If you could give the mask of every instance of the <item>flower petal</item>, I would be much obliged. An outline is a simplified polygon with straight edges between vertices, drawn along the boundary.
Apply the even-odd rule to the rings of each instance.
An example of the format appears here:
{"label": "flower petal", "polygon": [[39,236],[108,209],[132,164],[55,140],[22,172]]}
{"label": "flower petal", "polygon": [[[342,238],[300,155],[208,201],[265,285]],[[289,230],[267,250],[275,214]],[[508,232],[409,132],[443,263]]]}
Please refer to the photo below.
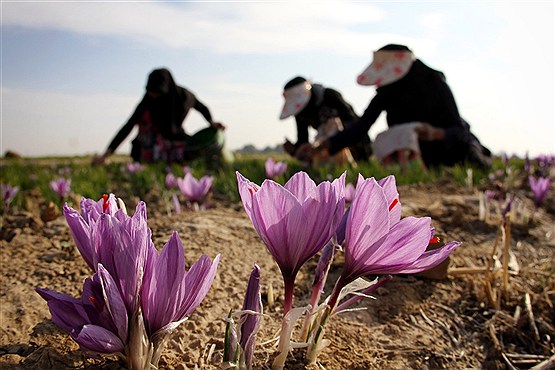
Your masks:
{"label": "flower petal", "polygon": [[369,255],[368,249],[370,248],[389,231],[389,214],[387,200],[383,190],[373,178],[359,181],[354,199],[350,207],[345,234],[345,253],[346,265],[350,265],[364,254]]}
{"label": "flower petal", "polygon": [[174,320],[178,307],[176,306],[184,299],[178,295],[183,293],[180,288],[185,276],[185,260],[183,246],[176,232],[174,232],[162,250],[159,256],[157,256],[153,265],[145,274],[145,277],[142,294],[142,307],[145,318],[154,331],[166,325]]}
{"label": "flower petal", "polygon": [[63,212],[69,227],[70,232],[82,257],[90,268],[94,271],[96,271],[97,256],[92,244],[91,239],[90,226],[86,221],[77,211],[65,204],[63,208]]}
{"label": "flower petal", "polygon": [[120,292],[114,280],[107,270],[100,263],[98,266],[98,272],[102,285],[104,298],[106,305],[108,311],[116,328],[118,337],[125,343],[127,341],[128,327],[128,316],[125,305]]}
{"label": "flower petal", "polygon": [[390,217],[390,225],[397,223],[401,218],[402,209],[401,204],[399,200],[399,194],[397,190],[395,176],[391,175],[378,181],[378,183],[382,188],[386,197],[387,202],[389,207]]}
{"label": "flower petal", "polygon": [[72,338],[86,351],[90,351],[105,354],[112,354],[123,353],[125,349],[124,343],[112,332],[100,326],[93,325],[85,325],[78,329],[73,330],[71,333]]}
{"label": "flower petal", "polygon": [[251,221],[253,220],[252,215],[252,210],[253,196],[261,187],[247,179],[237,171],[236,173],[238,184],[238,188],[241,199],[245,210],[248,216]]}
{"label": "flower petal", "polygon": [[70,333],[75,328],[87,324],[89,321],[86,313],[80,300],[70,296],[47,289],[39,288],[35,288],[36,292],[44,299],[46,300],[52,317],[52,321],[64,331]]}
{"label": "flower petal", "polygon": [[414,262],[409,266],[404,267],[399,273],[409,274],[421,272],[427,270],[436,266],[442,262],[458,247],[463,243],[459,242],[453,242],[448,243],[442,247],[434,250],[427,251],[423,254]]}
{"label": "flower petal", "polygon": [[302,171],[299,171],[292,176],[285,184],[284,187],[289,191],[297,198],[299,202],[303,202],[306,198],[313,190],[316,186],[315,182],[310,178],[308,174]]}
{"label": "flower petal", "polygon": [[362,274],[392,274],[401,273],[404,267],[408,266],[415,262],[424,252],[429,243],[431,218],[426,217],[420,218],[408,217],[403,219],[398,223],[394,225],[388,234],[382,240],[366,250],[361,260],[364,267],[362,267]]}

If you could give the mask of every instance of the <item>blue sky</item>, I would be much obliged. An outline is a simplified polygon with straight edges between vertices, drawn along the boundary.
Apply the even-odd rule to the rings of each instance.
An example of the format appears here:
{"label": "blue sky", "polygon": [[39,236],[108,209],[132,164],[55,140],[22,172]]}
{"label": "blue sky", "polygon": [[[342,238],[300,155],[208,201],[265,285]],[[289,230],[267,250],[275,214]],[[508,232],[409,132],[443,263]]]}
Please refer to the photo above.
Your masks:
{"label": "blue sky", "polygon": [[[79,155],[103,152],[116,131],[125,123],[143,94],[147,76],[152,69],[163,66],[171,70],[177,83],[189,89],[209,107],[215,119],[225,123],[228,148],[237,149],[249,143],[261,148],[296,139],[294,119],[278,120],[282,105],[282,86],[292,77],[300,75],[339,90],[361,115],[375,92],[374,88],[356,85],[355,78],[371,61],[372,51],[388,43],[406,44],[424,63],[445,73],[462,115],[482,142],[496,153],[536,155],[555,152],[554,1],[476,2],[392,2],[302,1],[244,2],[226,1],[214,2],[50,1],[3,1],[1,25],[1,151],[12,150],[26,156]],[[193,132],[208,125],[195,110],[185,120],[185,130]],[[369,132],[372,138],[387,127],[383,115]],[[133,133],[120,147],[118,152],[128,153]]]}

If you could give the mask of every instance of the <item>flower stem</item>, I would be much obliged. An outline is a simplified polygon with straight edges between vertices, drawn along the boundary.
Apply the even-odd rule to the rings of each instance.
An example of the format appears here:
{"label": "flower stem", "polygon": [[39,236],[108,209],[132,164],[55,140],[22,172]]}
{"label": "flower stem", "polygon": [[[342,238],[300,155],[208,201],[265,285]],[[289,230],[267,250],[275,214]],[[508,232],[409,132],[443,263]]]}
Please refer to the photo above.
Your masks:
{"label": "flower stem", "polygon": [[285,288],[284,297],[284,315],[285,315],[291,310],[293,302],[294,284],[294,278],[290,279],[291,278],[285,278],[284,276],[284,290]]}

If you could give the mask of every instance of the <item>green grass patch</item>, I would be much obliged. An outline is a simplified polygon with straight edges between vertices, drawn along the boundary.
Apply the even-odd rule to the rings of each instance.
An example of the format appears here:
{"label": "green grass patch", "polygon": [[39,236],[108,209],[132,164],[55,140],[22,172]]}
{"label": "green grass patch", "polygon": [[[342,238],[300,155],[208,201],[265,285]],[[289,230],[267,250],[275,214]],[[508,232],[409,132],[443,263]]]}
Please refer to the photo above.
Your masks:
{"label": "green grass patch", "polygon": [[[90,157],[22,159],[2,159],[0,163],[0,182],[20,187],[20,192],[13,201],[13,206],[25,208],[24,198],[28,196],[41,197],[43,201],[60,203],[59,197],[49,186],[50,181],[59,177],[71,178],[72,197],[67,198],[68,203],[75,203],[81,196],[98,200],[103,193],[113,193],[124,199],[132,197],[142,199],[153,192],[162,194],[165,190],[165,178],[167,173],[171,172],[177,177],[184,177],[184,166],[189,167],[193,175],[198,178],[205,175],[215,176],[214,189],[215,195],[234,201],[239,201],[236,176],[236,170],[255,183],[260,184],[266,179],[264,163],[269,156],[276,161],[285,161],[288,165],[286,173],[275,181],[283,184],[296,172],[305,171],[317,182],[336,178],[346,172],[346,182],[356,184],[359,173],[366,177],[374,177],[379,179],[392,174],[396,176],[396,180],[399,185],[429,183],[447,178],[464,186],[467,176],[467,166],[457,166],[450,168],[433,169],[426,171],[414,162],[405,168],[394,166],[384,167],[373,159],[367,162],[360,162],[357,168],[328,164],[315,167],[308,167],[282,153],[266,154],[236,154],[234,163],[207,162],[202,160],[194,161],[185,165],[158,163],[143,165],[141,170],[132,173],[128,171],[127,166],[130,162],[130,158],[125,156],[117,156],[108,164],[101,166],[92,166]],[[479,184],[489,173],[473,168],[473,184]],[[494,168],[505,168],[499,159],[494,162]],[[514,166],[523,166],[520,162]]]}

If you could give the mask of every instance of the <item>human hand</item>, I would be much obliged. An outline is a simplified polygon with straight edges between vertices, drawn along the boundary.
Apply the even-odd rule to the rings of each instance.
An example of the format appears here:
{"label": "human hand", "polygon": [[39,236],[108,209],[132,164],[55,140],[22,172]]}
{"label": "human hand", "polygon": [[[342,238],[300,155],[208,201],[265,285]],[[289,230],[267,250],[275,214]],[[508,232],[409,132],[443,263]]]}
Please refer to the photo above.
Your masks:
{"label": "human hand", "polygon": [[314,147],[309,143],[304,143],[297,149],[295,153],[295,157],[299,160],[305,162],[309,162],[311,161],[314,154]]}
{"label": "human hand", "polygon": [[92,159],[91,163],[93,164],[91,165],[101,165],[105,164],[106,160],[106,156],[105,155],[97,156],[95,155]]}
{"label": "human hand", "polygon": [[417,134],[419,140],[424,141],[431,141],[444,140],[445,136],[445,131],[441,128],[436,128],[428,123],[423,122],[414,129]]}
{"label": "human hand", "polygon": [[212,121],[211,123],[210,121],[210,125],[214,128],[218,130],[225,130],[225,126],[221,123],[220,122],[216,122]]}
{"label": "human hand", "polygon": [[292,143],[287,139],[283,145],[284,150],[289,154],[294,157],[296,148],[294,144]]}

